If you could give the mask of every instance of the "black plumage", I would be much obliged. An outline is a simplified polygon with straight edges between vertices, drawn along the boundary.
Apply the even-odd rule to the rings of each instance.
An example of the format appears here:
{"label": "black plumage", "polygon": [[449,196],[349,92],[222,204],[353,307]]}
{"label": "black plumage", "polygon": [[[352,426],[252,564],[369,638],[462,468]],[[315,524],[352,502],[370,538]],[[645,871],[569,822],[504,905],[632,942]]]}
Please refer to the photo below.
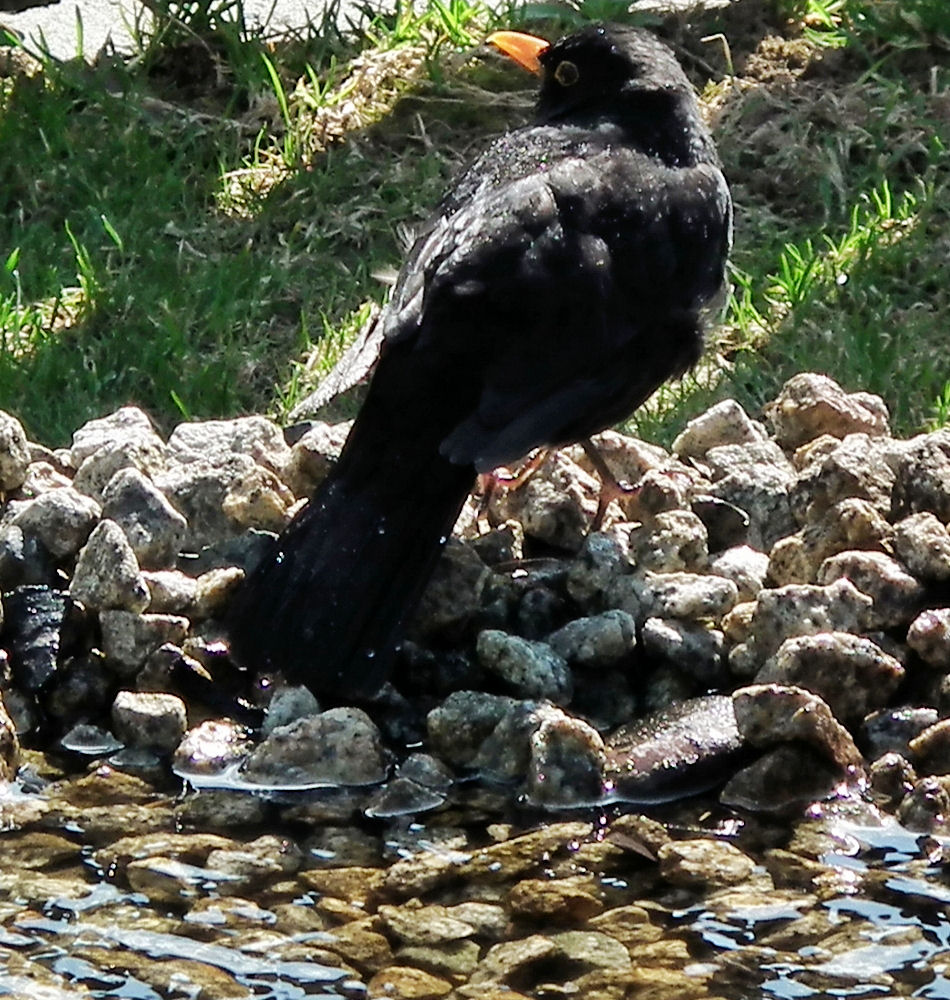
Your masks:
{"label": "black plumage", "polygon": [[[665,381],[696,363],[702,348],[702,309],[721,288],[731,237],[731,202],[715,149],[690,84],[669,49],[646,31],[595,25],[535,50],[541,83],[535,123],[498,138],[458,179],[413,245],[379,324],[380,357],[361,410],[334,471],[242,587],[231,618],[232,649],[247,666],[276,669],[319,692],[341,697],[370,697],[389,675],[393,653],[477,473],[516,461],[532,448],[581,440],[623,419]],[[523,37],[500,33],[498,45]]]}

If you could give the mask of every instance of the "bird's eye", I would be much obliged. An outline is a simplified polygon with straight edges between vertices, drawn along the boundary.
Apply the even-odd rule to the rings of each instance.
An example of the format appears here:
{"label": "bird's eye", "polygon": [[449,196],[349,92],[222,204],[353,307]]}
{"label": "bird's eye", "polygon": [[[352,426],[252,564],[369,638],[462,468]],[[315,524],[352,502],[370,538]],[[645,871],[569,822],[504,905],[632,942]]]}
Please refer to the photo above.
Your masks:
{"label": "bird's eye", "polygon": [[562,60],[557,66],[554,72],[554,77],[557,82],[564,87],[568,87],[572,86],[578,82],[580,74],[576,64],[568,60]]}

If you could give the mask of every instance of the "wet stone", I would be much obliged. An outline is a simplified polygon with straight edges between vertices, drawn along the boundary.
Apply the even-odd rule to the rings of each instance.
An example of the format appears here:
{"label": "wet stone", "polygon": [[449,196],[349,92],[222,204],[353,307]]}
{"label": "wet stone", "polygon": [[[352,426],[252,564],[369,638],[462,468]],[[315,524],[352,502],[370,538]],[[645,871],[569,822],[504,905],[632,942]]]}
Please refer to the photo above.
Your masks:
{"label": "wet stone", "polygon": [[950,608],[941,608],[923,612],[912,621],[907,634],[907,644],[928,666],[945,671],[950,667]]}
{"label": "wet stone", "polygon": [[130,746],[150,749],[158,753],[171,753],[179,745],[186,728],[186,708],[184,702],[175,695],[167,694],[120,691],[116,696],[112,709],[113,726],[117,736]]}
{"label": "wet stone", "polygon": [[240,891],[283,876],[296,873],[302,865],[301,853],[292,841],[273,835],[266,835],[238,848],[219,848],[209,852],[205,866],[214,873],[216,878],[222,875]]}
{"label": "wet stone", "polygon": [[892,709],[882,709],[867,716],[862,725],[860,735],[862,746],[869,760],[874,760],[889,752],[895,752],[908,756],[910,742],[939,720],[936,709],[927,707],[900,707]]}
{"label": "wet stone", "polygon": [[901,823],[912,831],[930,832],[945,836],[950,826],[948,819],[950,815],[950,793],[936,777],[926,777],[917,781],[900,803],[898,817]]}
{"label": "wet stone", "polygon": [[597,880],[591,876],[577,876],[560,879],[527,879],[520,882],[509,893],[507,903],[514,915],[527,919],[562,924],[581,923],[601,913],[605,907],[599,896]]}
{"label": "wet stone", "polygon": [[737,690],[732,697],[737,725],[743,739],[757,747],[770,747],[778,743],[799,741],[811,745],[844,773],[862,766],[862,757],[847,730],[836,720],[826,703],[819,697],[801,688],[770,684],[751,686]]}
{"label": "wet stone", "polygon": [[175,750],[172,766],[181,775],[210,775],[219,774],[243,760],[250,749],[250,734],[246,728],[230,720],[208,719],[186,732]]}
{"label": "wet stone", "polygon": [[910,793],[917,780],[917,774],[907,758],[896,752],[890,751],[877,758],[869,767],[869,779],[873,792],[891,802],[899,802]]}
{"label": "wet stone", "polygon": [[7,712],[2,698],[0,698],[0,782],[7,782],[12,780],[16,773],[19,763],[19,743],[14,724]]}
{"label": "wet stone", "polygon": [[443,978],[409,966],[392,966],[375,974],[367,985],[370,997],[399,997],[403,1000],[437,1000],[452,992],[452,984]]}
{"label": "wet stone", "polygon": [[732,844],[708,839],[695,839],[669,842],[661,847],[658,853],[661,875],[671,884],[685,888],[702,889],[709,887],[737,885],[749,880],[755,869],[755,862]]}
{"label": "wet stone", "polygon": [[24,586],[4,595],[4,621],[5,643],[10,656],[10,663],[15,681],[27,692],[37,692],[48,685],[59,669],[61,660],[72,651],[82,630],[82,617],[78,608],[66,592],[38,586]]}
{"label": "wet stone", "polygon": [[474,760],[484,741],[508,712],[517,704],[516,699],[475,691],[460,691],[449,695],[442,704],[430,711],[427,717],[427,728],[429,743],[434,753],[452,766],[466,766]]}
{"label": "wet stone", "polygon": [[623,800],[649,802],[664,801],[712,787],[725,777],[742,746],[731,699],[724,696],[711,696],[681,703],[623,727],[608,736],[604,744],[607,761],[605,776],[614,786],[616,795]]}
{"label": "wet stone", "polygon": [[918,771],[927,774],[950,774],[950,719],[943,719],[930,726],[909,742],[912,759]]}
{"label": "wet stone", "polygon": [[727,781],[719,796],[720,802],[725,805],[750,811],[782,814],[788,812],[795,814],[808,804],[828,796],[841,781],[841,772],[829,762],[828,757],[804,745],[798,746],[790,744],[779,746],[763,754],[759,759],[739,771]]}
{"label": "wet stone", "polygon": [[555,708],[546,706],[539,710],[541,724],[530,738],[530,757],[526,785],[529,800],[536,804],[548,806],[570,806],[600,801],[604,791],[604,772],[606,759],[603,741],[597,731],[587,724]]}
{"label": "wet stone", "polygon": [[357,708],[335,708],[317,715],[304,718],[276,729],[252,752],[244,767],[244,777],[250,782],[267,785],[320,784],[361,785],[377,783],[385,777],[387,764],[378,729],[366,713]]}
{"label": "wet stone", "polygon": [[399,906],[383,905],[379,907],[378,914],[386,930],[401,942],[409,944],[437,944],[472,937],[476,931],[472,925],[452,914],[451,910],[441,905],[423,905],[417,901],[411,901]]}
{"label": "wet stone", "polygon": [[409,945],[400,947],[396,953],[396,959],[400,962],[455,982],[466,980],[478,963],[482,950],[478,943],[472,940],[460,940],[430,945]]}

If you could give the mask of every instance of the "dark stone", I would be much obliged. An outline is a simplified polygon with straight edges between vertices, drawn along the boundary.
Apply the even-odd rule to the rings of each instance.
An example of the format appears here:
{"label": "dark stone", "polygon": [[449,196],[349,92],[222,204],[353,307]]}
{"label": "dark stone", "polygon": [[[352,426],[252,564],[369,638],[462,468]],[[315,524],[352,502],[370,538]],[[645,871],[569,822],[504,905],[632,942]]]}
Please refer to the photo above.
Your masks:
{"label": "dark stone", "polygon": [[42,586],[31,585],[16,588],[3,596],[5,616],[2,638],[9,653],[13,679],[15,683],[30,692],[40,691],[48,685],[66,656],[84,651],[88,646],[88,623],[80,605],[65,592]]}
{"label": "dark stone", "polygon": [[745,750],[737,726],[731,697],[714,695],[682,702],[623,727],[610,735],[605,742],[607,762],[604,776],[614,784],[616,797],[623,800],[643,803],[668,801],[713,788],[728,778]]}

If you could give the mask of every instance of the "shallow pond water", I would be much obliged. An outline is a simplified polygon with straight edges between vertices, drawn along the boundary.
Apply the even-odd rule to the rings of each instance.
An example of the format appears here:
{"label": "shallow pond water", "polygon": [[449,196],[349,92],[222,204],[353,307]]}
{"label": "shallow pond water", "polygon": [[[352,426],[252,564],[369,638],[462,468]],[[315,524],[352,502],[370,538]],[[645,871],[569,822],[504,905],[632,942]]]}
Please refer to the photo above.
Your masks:
{"label": "shallow pond water", "polygon": [[29,786],[9,791],[0,808],[0,995],[29,997],[166,998],[428,997],[747,998],[950,996],[950,889],[945,868],[950,841],[904,829],[856,797],[813,807],[802,817],[764,822],[699,798],[638,813],[616,807],[552,816],[487,817],[473,788],[472,809],[428,814],[425,823],[360,819],[340,800],[323,800],[324,815],[253,796],[154,788],[149,781],[100,764],[72,776],[41,755],[31,755],[24,770]]}

